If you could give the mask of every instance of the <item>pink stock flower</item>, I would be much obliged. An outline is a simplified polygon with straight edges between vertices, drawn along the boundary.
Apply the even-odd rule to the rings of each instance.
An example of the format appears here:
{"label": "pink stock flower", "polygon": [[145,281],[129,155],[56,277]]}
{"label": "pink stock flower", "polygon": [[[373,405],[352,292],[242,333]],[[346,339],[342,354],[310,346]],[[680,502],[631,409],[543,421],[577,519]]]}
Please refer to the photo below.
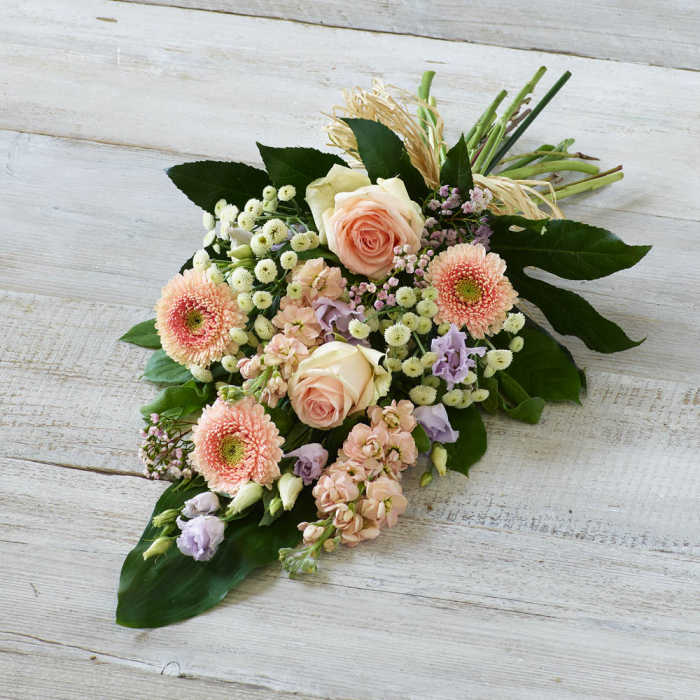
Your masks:
{"label": "pink stock flower", "polygon": [[377,469],[381,470],[381,465],[374,459],[363,460],[351,459],[340,459],[328,468],[328,474],[337,473],[347,474],[355,483],[360,483],[370,478],[373,469]]}
{"label": "pink stock flower", "polygon": [[284,308],[279,311],[276,316],[272,319],[272,323],[283,331],[286,336],[296,339],[308,346],[312,346],[316,344],[322,330],[317,318],[315,310],[310,307],[301,307],[291,304],[286,304]]}
{"label": "pink stock flower", "polygon": [[285,441],[280,436],[277,428],[260,404],[248,397],[232,405],[220,400],[205,408],[192,434],[194,449],[191,456],[194,467],[206,480],[210,490],[235,495],[239,488],[250,479],[263,486],[272,483],[280,474],[278,464],[283,455],[280,445]]}
{"label": "pink stock flower", "polygon": [[323,297],[334,300],[342,296],[345,287],[341,269],[334,267],[329,267],[321,257],[308,260],[292,272],[292,280],[300,283],[303,290],[303,299],[308,303],[319,297]]}
{"label": "pink stock flower", "polygon": [[375,539],[379,534],[379,527],[376,522],[370,520],[366,520],[358,513],[354,513],[346,504],[340,504],[336,510],[333,523],[338,530],[341,542],[351,547],[366,539]]}
{"label": "pink stock flower", "polygon": [[177,362],[186,366],[198,365],[204,367],[228,354],[236,353],[239,347],[230,339],[229,332],[231,328],[244,326],[247,322],[247,317],[239,308],[234,294],[227,283],[213,284],[204,272],[191,269],[174,277],[162,290],[162,295],[156,305],[156,328],[160,336],[162,347],[168,356]]}
{"label": "pink stock flower", "polygon": [[343,453],[349,458],[361,461],[370,458],[380,460],[384,458],[384,448],[388,441],[389,435],[385,426],[380,424],[373,428],[361,423],[357,423],[353,428],[346,439],[343,445]]}
{"label": "pink stock flower", "polygon": [[300,362],[309,356],[309,350],[307,346],[299,340],[282,333],[275,335],[265,347],[265,354],[264,356],[265,364],[269,366],[279,366],[283,377],[287,379],[296,372]]}
{"label": "pink stock flower", "polygon": [[414,407],[411,401],[406,400],[402,400],[397,403],[396,400],[392,400],[391,404],[383,408],[379,406],[373,406],[368,411],[368,415],[371,421],[372,427],[375,427],[383,422],[389,431],[400,429],[406,431],[410,432],[416,427],[416,421],[412,414]]}
{"label": "pink stock flower", "polygon": [[401,485],[396,481],[385,476],[383,476],[369,483],[366,493],[366,498],[359,505],[359,509],[363,517],[376,521],[380,527],[386,526],[393,527],[398,520],[398,516],[406,510],[407,500],[402,494]]}
{"label": "pink stock flower", "polygon": [[384,447],[384,462],[391,467],[395,474],[403,470],[412,464],[417,460],[418,454],[414,439],[410,433],[405,431],[398,430],[388,434],[388,440]]}
{"label": "pink stock flower", "polygon": [[273,375],[268,381],[261,395],[260,401],[272,408],[276,407],[280,399],[286,396],[287,388],[287,384],[280,375]]}
{"label": "pink stock flower", "polygon": [[313,490],[312,493],[316,500],[316,504],[319,514],[334,512],[339,504],[351,502],[358,498],[359,494],[359,490],[357,486],[347,474],[337,472],[333,472],[321,476]]}
{"label": "pink stock flower", "polygon": [[439,320],[455,324],[458,328],[464,325],[473,338],[480,338],[500,331],[509,311],[517,301],[517,293],[505,275],[506,263],[495,253],[487,253],[483,245],[460,244],[450,247],[431,261],[426,278],[438,291],[437,303]]}
{"label": "pink stock flower", "polygon": [[261,355],[254,355],[250,358],[244,357],[239,359],[237,364],[243,378],[248,380],[253,379],[259,375],[261,370]]}

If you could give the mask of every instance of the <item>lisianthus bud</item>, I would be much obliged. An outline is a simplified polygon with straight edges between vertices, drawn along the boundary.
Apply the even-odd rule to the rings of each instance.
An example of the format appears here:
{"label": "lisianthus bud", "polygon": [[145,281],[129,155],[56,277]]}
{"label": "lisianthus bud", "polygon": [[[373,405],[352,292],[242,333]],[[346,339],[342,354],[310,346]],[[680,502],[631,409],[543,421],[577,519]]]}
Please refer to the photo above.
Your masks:
{"label": "lisianthus bud", "polygon": [[280,509],[283,505],[282,501],[280,497],[275,497],[270,503],[268,509],[269,513],[274,516]]}
{"label": "lisianthus bud", "polygon": [[434,442],[430,455],[432,461],[440,476],[445,476],[447,471],[447,451],[440,443]]}
{"label": "lisianthus bud", "polygon": [[144,560],[163,554],[173,545],[173,539],[166,537],[158,537],[143,554]]}
{"label": "lisianthus bud", "polygon": [[178,509],[168,509],[160,513],[153,518],[153,525],[158,528],[175,521],[178,516],[180,512]]}
{"label": "lisianthus bud", "polygon": [[249,481],[241,487],[231,502],[226,515],[236,514],[241,512],[261,499],[263,492],[263,487],[253,481]]}
{"label": "lisianthus bud", "polygon": [[231,258],[242,259],[247,259],[253,257],[253,253],[249,245],[245,244],[244,245],[240,245],[232,249],[229,254]]}
{"label": "lisianthus bud", "polygon": [[218,392],[219,395],[223,400],[231,402],[237,401],[244,398],[245,394],[242,388],[238,386],[234,385],[225,385],[220,388]]}
{"label": "lisianthus bud", "polygon": [[289,472],[282,475],[278,481],[278,487],[283,506],[286,511],[291,510],[297,498],[303,487],[303,480],[299,477]]}
{"label": "lisianthus bud", "polygon": [[420,480],[420,486],[425,487],[431,483],[433,479],[432,471],[426,471],[421,475]]}

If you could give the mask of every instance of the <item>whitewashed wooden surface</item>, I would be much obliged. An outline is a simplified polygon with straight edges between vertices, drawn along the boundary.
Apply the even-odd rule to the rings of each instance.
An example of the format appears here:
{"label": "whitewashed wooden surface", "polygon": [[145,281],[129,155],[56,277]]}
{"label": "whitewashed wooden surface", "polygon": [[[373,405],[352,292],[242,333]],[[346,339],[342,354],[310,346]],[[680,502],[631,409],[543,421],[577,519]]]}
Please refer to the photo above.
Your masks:
{"label": "whitewashed wooden surface", "polygon": [[[98,698],[244,698],[564,700],[692,699],[700,693],[700,210],[697,170],[700,153],[700,8],[696,3],[564,2],[541,3],[373,2],[244,2],[221,0],[157,0],[158,5],[100,0],[0,0],[0,319],[0,427],[0,470],[0,699]],[[200,155],[257,162],[254,143],[323,145],[318,111],[332,106],[341,87],[368,83],[372,74],[411,87],[427,67],[438,71],[435,87],[453,136],[481,110],[501,85],[516,88],[544,62],[554,78],[567,68],[575,76],[533,127],[523,147],[570,136],[609,166],[625,163],[626,179],[612,188],[566,202],[569,216],[607,226],[632,243],[656,244],[640,266],[597,283],[569,283],[635,337],[650,336],[640,348],[619,355],[595,356],[577,342],[569,343],[590,376],[585,407],[550,405],[538,427],[489,419],[490,450],[468,481],[455,474],[422,491],[409,479],[411,509],[400,526],[370,545],[328,557],[318,579],[291,582],[274,566],[254,574],[215,611],[161,631],[127,630],[112,623],[120,567],[163,487],[137,476],[138,409],[156,390],[137,379],[149,352],[115,342],[123,331],[148,316],[160,287],[201,240],[199,214],[162,174],[163,167]]]}

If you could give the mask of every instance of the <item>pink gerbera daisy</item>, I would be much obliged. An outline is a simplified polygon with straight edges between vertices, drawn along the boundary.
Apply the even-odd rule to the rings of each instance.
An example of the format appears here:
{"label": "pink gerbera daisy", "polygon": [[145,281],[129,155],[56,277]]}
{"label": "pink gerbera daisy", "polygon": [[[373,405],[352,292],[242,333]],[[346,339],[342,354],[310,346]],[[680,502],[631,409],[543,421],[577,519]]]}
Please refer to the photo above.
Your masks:
{"label": "pink gerbera daisy", "polygon": [[170,358],[188,367],[195,365],[206,367],[212,362],[220,360],[224,355],[236,353],[238,347],[229,337],[229,330],[235,327],[243,327],[247,322],[247,317],[239,308],[234,293],[227,283],[213,284],[204,272],[191,269],[175,276],[163,289],[161,298],[156,305],[156,328],[160,336],[162,347]]}
{"label": "pink gerbera daisy", "polygon": [[233,496],[246,481],[252,480],[261,485],[271,484],[280,474],[278,464],[283,455],[280,445],[284,442],[275,424],[265,412],[263,407],[250,396],[233,405],[220,400],[205,408],[192,434],[193,445],[192,460],[197,471],[205,478],[210,489]]}
{"label": "pink gerbera daisy", "polygon": [[465,326],[473,338],[480,338],[500,331],[509,311],[517,300],[517,293],[505,275],[506,263],[495,253],[487,253],[483,245],[459,244],[449,248],[438,256],[430,263],[426,278],[438,291],[437,303],[439,316],[442,321]]}

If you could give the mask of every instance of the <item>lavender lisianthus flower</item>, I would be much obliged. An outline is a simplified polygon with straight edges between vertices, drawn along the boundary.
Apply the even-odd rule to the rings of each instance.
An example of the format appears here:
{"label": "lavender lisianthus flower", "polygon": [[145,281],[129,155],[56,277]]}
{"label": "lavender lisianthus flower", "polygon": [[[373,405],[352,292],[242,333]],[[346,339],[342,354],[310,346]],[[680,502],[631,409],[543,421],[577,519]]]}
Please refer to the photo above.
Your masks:
{"label": "lavender lisianthus flower", "polygon": [[333,333],[337,333],[347,340],[350,344],[369,347],[369,343],[365,340],[354,338],[349,331],[349,324],[354,318],[364,322],[364,313],[351,309],[348,303],[338,300],[333,300],[326,298],[314,299],[312,303],[318,321],[325,334],[324,341],[329,342],[335,340]]}
{"label": "lavender lisianthus flower", "polygon": [[300,476],[305,485],[309,485],[320,476],[327,462],[329,454],[327,450],[323,448],[320,443],[310,443],[286,454],[285,457],[296,457],[297,459],[293,470],[295,475]]}
{"label": "lavender lisianthus flower", "polygon": [[443,444],[456,442],[459,437],[459,432],[452,429],[445,407],[441,403],[428,406],[420,406],[414,409],[413,416],[419,424],[423,427],[431,442],[439,442]]}
{"label": "lavender lisianthus flower", "polygon": [[199,516],[191,520],[185,521],[178,517],[177,523],[182,531],[181,535],[177,538],[176,543],[179,549],[184,555],[193,557],[196,561],[207,561],[213,556],[224,538],[225,524],[217,516]]}
{"label": "lavender lisianthus flower", "polygon": [[182,512],[182,515],[188,518],[194,518],[201,515],[209,515],[216,512],[220,506],[219,499],[215,493],[207,491],[199,494],[185,502]]}
{"label": "lavender lisianthus flower", "polygon": [[460,332],[455,324],[451,324],[447,333],[441,337],[433,339],[431,346],[431,350],[439,355],[432,369],[432,374],[446,381],[448,390],[452,389],[454,385],[464,380],[471,368],[476,367],[476,362],[470,355],[484,355],[486,351],[485,347],[466,348],[466,333]]}

